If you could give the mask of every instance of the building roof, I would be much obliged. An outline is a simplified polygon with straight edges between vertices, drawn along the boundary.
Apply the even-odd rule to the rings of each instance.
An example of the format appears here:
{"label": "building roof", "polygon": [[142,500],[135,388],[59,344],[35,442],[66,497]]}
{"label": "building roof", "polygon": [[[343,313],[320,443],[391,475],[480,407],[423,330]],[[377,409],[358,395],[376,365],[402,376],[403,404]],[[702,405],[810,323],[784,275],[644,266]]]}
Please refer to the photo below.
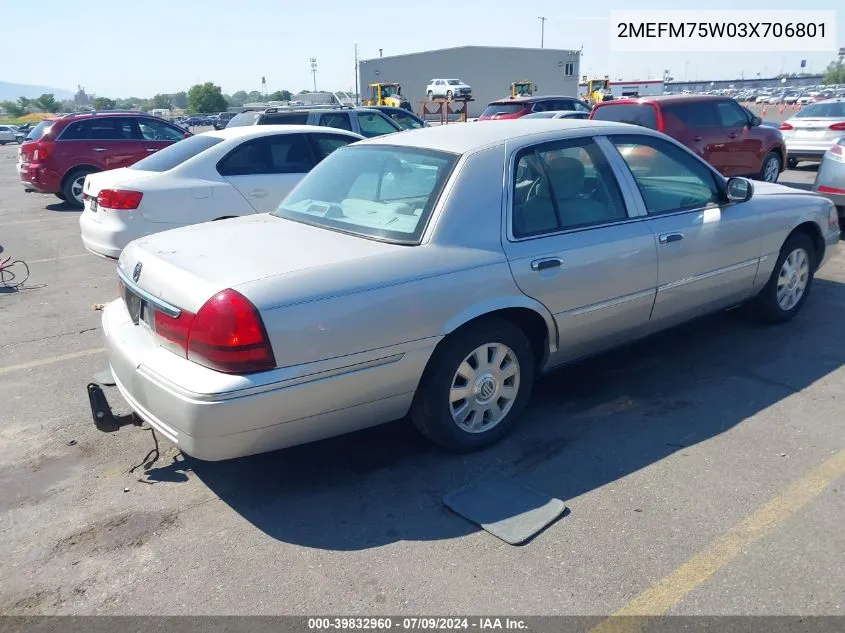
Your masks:
{"label": "building roof", "polygon": [[430,53],[451,51],[482,50],[524,51],[541,51],[553,53],[558,53],[579,54],[581,50],[572,49],[534,48],[528,47],[486,46],[466,45],[465,46],[451,47],[410,53],[359,60],[359,63],[364,63],[395,59],[416,56]]}
{"label": "building roof", "polygon": [[597,129],[628,128],[632,126],[611,122],[586,120],[544,119],[527,119],[459,123],[416,129],[377,137],[360,142],[355,145],[386,145],[425,148],[462,154],[517,138],[551,132],[583,128]]}

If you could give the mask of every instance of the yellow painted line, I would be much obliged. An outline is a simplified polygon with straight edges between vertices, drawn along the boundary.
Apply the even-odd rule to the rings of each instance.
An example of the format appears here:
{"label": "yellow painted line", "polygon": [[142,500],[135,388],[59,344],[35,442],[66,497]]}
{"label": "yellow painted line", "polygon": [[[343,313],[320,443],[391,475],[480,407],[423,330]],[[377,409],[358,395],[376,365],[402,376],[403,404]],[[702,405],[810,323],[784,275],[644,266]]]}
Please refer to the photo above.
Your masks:
{"label": "yellow painted line", "polygon": [[105,352],[105,348],[99,347],[66,354],[29,362],[4,367],[0,367],[0,375],[2,375],[16,371],[34,368],[65,361],[84,357]]}
{"label": "yellow painted line", "polygon": [[641,593],[612,615],[590,631],[590,633],[615,633],[641,631],[648,625],[647,618],[626,616],[656,616],[664,614],[680,602],[694,589],[741,555],[750,546],[769,533],[809,503],[827,487],[845,474],[845,448],[806,475],[792,484],[767,503],[714,541],[704,550],[687,561],[672,573]]}
{"label": "yellow painted line", "polygon": [[76,258],[88,256],[90,254],[86,252],[87,253],[82,253],[71,255],[40,259],[30,260],[21,260],[28,264],[44,263],[46,262],[57,261]]}

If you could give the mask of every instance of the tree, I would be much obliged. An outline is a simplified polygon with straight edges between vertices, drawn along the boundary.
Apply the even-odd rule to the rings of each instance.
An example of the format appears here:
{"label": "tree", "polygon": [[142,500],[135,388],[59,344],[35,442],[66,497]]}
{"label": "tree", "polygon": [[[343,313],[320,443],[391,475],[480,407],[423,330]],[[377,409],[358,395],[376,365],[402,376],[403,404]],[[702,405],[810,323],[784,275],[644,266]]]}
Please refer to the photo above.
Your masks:
{"label": "tree", "polygon": [[116,102],[111,99],[103,97],[98,97],[93,100],[93,105],[94,109],[99,111],[104,110],[113,110],[116,106]]}
{"label": "tree", "polygon": [[223,96],[221,88],[212,82],[203,83],[192,86],[188,92],[188,106],[190,111],[194,112],[207,113],[225,111],[227,108],[227,103]]}
{"label": "tree", "polygon": [[171,96],[164,94],[155,94],[151,100],[151,109],[171,109],[172,105]]}
{"label": "tree", "polygon": [[181,91],[176,93],[169,95],[173,107],[179,109],[184,109],[188,107],[188,97],[187,92]]}
{"label": "tree", "polygon": [[74,112],[77,108],[75,101],[71,99],[67,99],[60,102],[58,111],[67,113],[68,112]]}
{"label": "tree", "polygon": [[267,99],[274,101],[289,101],[292,99],[292,95],[289,91],[285,90],[279,90],[269,95]]}
{"label": "tree", "polygon": [[25,111],[32,103],[32,100],[28,98],[21,96],[18,100],[18,106]]}
{"label": "tree", "polygon": [[0,107],[8,113],[11,117],[16,118],[23,116],[25,113],[25,108],[22,108],[18,103],[11,101],[4,101],[0,103]]}
{"label": "tree", "polygon": [[34,104],[45,112],[53,113],[59,111],[59,104],[52,93],[46,93],[34,100]]}
{"label": "tree", "polygon": [[248,102],[259,102],[264,100],[264,96],[261,92],[253,90],[248,93]]}
{"label": "tree", "polygon": [[829,63],[825,71],[823,80],[823,84],[828,85],[845,83],[845,66],[841,60]]}
{"label": "tree", "polygon": [[231,96],[228,100],[229,104],[233,106],[241,106],[248,101],[249,97],[248,93],[242,90],[240,90],[231,95]]}

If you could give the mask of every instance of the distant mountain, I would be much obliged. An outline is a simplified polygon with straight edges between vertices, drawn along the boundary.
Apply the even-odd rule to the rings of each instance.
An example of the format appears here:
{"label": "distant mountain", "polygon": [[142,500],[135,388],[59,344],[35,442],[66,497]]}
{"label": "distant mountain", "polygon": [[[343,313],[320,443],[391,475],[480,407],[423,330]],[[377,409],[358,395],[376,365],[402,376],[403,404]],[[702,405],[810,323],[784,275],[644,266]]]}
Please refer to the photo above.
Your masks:
{"label": "distant mountain", "polygon": [[75,93],[62,89],[43,86],[13,83],[0,81],[0,101],[4,101],[9,100],[14,101],[22,96],[28,98],[36,98],[46,93],[52,93],[57,100],[72,99]]}

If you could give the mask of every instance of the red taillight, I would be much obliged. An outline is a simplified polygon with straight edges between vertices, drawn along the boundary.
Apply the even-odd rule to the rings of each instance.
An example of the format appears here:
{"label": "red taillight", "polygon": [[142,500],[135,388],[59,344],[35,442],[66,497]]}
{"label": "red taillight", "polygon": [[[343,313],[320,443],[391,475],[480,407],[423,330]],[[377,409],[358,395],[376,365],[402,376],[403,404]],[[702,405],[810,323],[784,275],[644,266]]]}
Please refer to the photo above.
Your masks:
{"label": "red taillight", "polygon": [[267,370],[275,367],[275,360],[269,339],[260,316],[254,306],[241,294],[231,289],[227,289],[220,292],[205,303],[196,314],[189,334],[187,358],[205,366],[227,373],[243,373]]}
{"label": "red taillight", "polygon": [[823,193],[841,194],[845,194],[845,189],[841,189],[839,188],[820,185],[817,190],[818,192]]}
{"label": "red taillight", "polygon": [[779,129],[782,130],[790,130],[794,129],[792,125],[786,122],[784,122],[779,125]]}
{"label": "red taillight", "polygon": [[50,141],[39,140],[34,143],[31,149],[32,161],[39,161],[44,160],[51,155],[54,147],[54,143]]}
{"label": "red taillight", "polygon": [[174,318],[159,311],[155,310],[154,320],[155,324],[155,331],[161,340],[161,346],[177,353],[183,356],[187,357],[187,350],[189,334],[195,318],[194,314],[184,310],[180,312],[179,316]]}
{"label": "red taillight", "polygon": [[139,207],[143,194],[140,192],[125,190],[116,190],[106,189],[100,191],[97,198],[98,206],[116,210],[133,210]]}
{"label": "red taillight", "polygon": [[845,130],[845,122],[839,122],[829,126],[829,130],[841,131]]}

